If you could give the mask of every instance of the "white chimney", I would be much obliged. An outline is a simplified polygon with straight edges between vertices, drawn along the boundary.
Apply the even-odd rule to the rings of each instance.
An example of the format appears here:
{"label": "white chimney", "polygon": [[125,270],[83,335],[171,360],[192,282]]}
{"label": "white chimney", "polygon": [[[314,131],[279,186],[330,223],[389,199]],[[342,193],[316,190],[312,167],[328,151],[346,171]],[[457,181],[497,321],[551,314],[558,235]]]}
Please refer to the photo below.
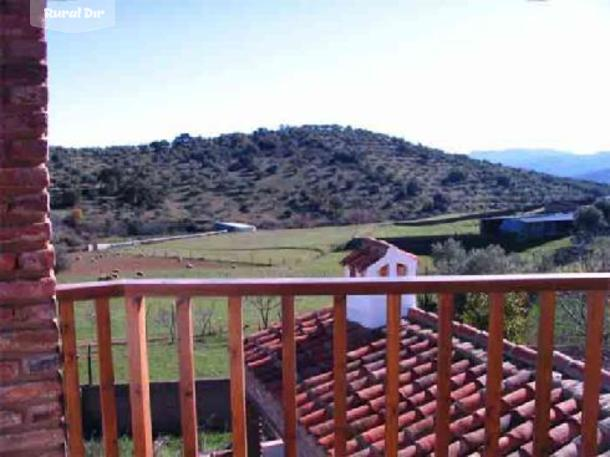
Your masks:
{"label": "white chimney", "polygon": [[[371,238],[362,241],[362,246],[354,251],[343,260],[346,277],[413,277],[417,276],[418,259],[415,255],[401,250],[394,246],[382,241]],[[384,327],[387,322],[387,300],[386,295],[359,296],[347,296],[347,319],[370,329]],[[410,308],[416,306],[416,295],[403,295],[401,301],[401,315],[406,316]]]}

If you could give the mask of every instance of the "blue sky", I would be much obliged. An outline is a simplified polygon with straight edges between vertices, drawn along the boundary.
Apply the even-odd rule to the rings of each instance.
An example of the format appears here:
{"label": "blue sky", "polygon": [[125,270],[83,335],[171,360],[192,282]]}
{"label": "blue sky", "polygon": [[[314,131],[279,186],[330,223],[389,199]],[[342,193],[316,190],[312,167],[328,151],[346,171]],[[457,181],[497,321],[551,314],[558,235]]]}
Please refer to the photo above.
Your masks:
{"label": "blue sky", "polygon": [[50,98],[50,144],[72,146],[146,143],[158,139],[170,139],[183,132],[207,136],[289,124],[336,123],[388,133],[453,152],[514,147],[548,147],[584,153],[610,149],[608,114],[610,103],[610,0],[550,0],[545,2],[520,0],[300,0],[116,0],[116,26],[93,32],[73,34],[49,31]]}

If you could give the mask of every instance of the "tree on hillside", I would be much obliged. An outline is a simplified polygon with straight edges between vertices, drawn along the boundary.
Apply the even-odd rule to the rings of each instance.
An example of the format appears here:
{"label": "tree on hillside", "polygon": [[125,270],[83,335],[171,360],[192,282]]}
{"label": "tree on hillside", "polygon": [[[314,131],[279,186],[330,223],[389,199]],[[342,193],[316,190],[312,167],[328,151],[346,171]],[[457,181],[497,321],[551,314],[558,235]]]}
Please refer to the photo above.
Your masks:
{"label": "tree on hillside", "polygon": [[603,215],[605,220],[606,226],[610,226],[610,197],[604,197],[606,198],[601,198],[597,200],[594,204],[594,207],[601,211]]}
{"label": "tree on hillside", "polygon": [[591,206],[583,206],[576,211],[574,221],[575,228],[578,236],[584,239],[590,239],[602,233],[607,226],[604,214],[598,207],[590,205]]}

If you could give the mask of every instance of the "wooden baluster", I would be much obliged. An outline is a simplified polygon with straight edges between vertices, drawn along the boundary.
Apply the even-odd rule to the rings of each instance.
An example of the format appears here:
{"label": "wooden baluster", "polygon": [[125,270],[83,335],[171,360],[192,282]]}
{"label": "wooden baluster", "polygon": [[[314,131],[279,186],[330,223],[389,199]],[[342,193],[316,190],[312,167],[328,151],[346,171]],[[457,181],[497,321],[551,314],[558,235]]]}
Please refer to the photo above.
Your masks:
{"label": "wooden baluster", "polygon": [[587,325],[583,400],[582,415],[582,443],[581,456],[588,456],[597,455],[597,435],[599,411],[600,410],[599,399],[601,384],[602,357],[604,314],[606,302],[606,291],[590,291],[587,297]]}
{"label": "wooden baluster", "polygon": [[346,304],[346,296],[334,296],[334,303],[333,346],[333,368],[334,390],[334,427],[335,431],[334,446],[334,457],[344,457],[346,454],[347,430],[347,392],[346,369],[347,337]]}
{"label": "wooden baluster", "polygon": [[63,370],[64,394],[64,399],[66,411],[66,422],[68,438],[68,451],[71,456],[80,457],[84,457],[85,451],[83,439],[82,418],[80,395],[79,370],[78,364],[74,312],[74,301],[60,301],[59,305],[61,334],[62,338],[63,360],[64,365]]}
{"label": "wooden baluster", "polygon": [[398,427],[399,393],[400,351],[401,295],[391,294],[387,296],[387,334],[386,339],[387,343],[386,354],[386,384],[385,388],[386,396],[385,451],[385,455],[394,456],[398,454]]}
{"label": "wooden baluster", "polygon": [[439,318],[438,337],[438,346],[437,387],[437,393],[435,427],[436,444],[435,445],[435,456],[444,457],[448,456],[448,452],[450,441],[450,417],[451,395],[451,385],[450,381],[451,375],[452,349],[452,324],[454,309],[454,300],[453,295],[447,294],[441,294],[438,314]]}
{"label": "wooden baluster", "polygon": [[539,457],[550,455],[550,443],[548,434],[550,423],[551,393],[552,381],[555,313],[556,303],[556,295],[554,291],[544,291],[539,294],[540,300],[540,313],[538,327],[537,369],[536,373],[535,392],[534,442],[534,456]]}
{"label": "wooden baluster", "polygon": [[231,296],[228,300],[229,315],[228,319],[230,366],[230,387],[232,427],[233,455],[237,457],[247,457],[246,417],[245,396],[244,354],[243,343],[242,306],[242,298],[239,296]]}
{"label": "wooden baluster", "polygon": [[282,387],[284,422],[284,455],[287,457],[297,457],[296,431],[297,427],[296,410],[296,354],[295,331],[294,297],[290,296],[282,296]]}
{"label": "wooden baluster", "polygon": [[149,370],[146,329],[146,305],[143,297],[125,297],[126,309],[128,357],[130,385],[129,390],[131,413],[132,435],[134,443],[134,456],[139,457],[153,457],[152,421],[151,416],[150,399]]}
{"label": "wooden baluster", "polygon": [[488,356],[487,371],[486,394],[486,404],[485,427],[486,436],[485,443],[485,455],[490,457],[498,455],[498,443],[500,436],[500,416],[501,412],[503,348],[504,306],[504,295],[501,293],[490,293],[490,300],[489,331],[487,358]]}
{"label": "wooden baluster", "polygon": [[100,396],[100,400],[102,416],[103,439],[105,455],[107,457],[118,457],[118,441],[116,400],[115,393],[113,362],[111,324],[109,298],[100,298],[95,301],[97,332]]}
{"label": "wooden baluster", "polygon": [[183,445],[183,456],[188,457],[198,457],[198,430],[196,404],[195,373],[193,355],[194,351],[193,338],[193,331],[192,308],[190,297],[181,297],[176,300],[177,331],[178,329],[178,348],[180,383],[180,402],[181,426]]}

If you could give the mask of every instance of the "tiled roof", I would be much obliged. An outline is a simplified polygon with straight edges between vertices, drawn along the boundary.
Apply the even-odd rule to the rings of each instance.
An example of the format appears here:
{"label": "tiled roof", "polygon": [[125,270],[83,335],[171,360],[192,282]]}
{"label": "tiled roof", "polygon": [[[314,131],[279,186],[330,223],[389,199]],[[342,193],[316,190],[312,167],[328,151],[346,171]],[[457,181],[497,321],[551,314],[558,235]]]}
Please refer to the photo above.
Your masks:
{"label": "tiled roof", "polygon": [[[433,423],[435,410],[437,337],[436,330],[436,315],[413,308],[402,326],[399,420],[400,456],[427,455],[433,452],[435,440]],[[385,342],[383,330],[371,332],[355,324],[348,324],[348,335],[348,454],[356,456],[383,455],[384,442],[385,372]],[[299,425],[315,442],[322,454],[332,451],[333,441],[332,311],[325,310],[299,318],[296,325],[298,370],[297,402]],[[470,455],[479,452],[484,442],[486,359],[487,334],[466,325],[454,323],[454,331],[451,388],[451,455]],[[535,350],[505,342],[505,351],[500,448],[503,455],[530,455],[532,451],[535,384]],[[566,456],[579,455],[581,413],[582,363],[556,352],[552,401],[550,437],[555,455]],[[245,344],[246,362],[250,373],[281,406],[281,328],[276,326],[247,338]],[[604,392],[598,433],[601,453],[610,454],[610,373],[604,372]]]}
{"label": "tiled roof", "polygon": [[344,258],[341,262],[341,264],[355,270],[355,271],[362,272],[368,268],[368,267],[384,257],[387,251],[392,245],[386,242],[373,238],[364,238],[359,241],[359,246]]}

